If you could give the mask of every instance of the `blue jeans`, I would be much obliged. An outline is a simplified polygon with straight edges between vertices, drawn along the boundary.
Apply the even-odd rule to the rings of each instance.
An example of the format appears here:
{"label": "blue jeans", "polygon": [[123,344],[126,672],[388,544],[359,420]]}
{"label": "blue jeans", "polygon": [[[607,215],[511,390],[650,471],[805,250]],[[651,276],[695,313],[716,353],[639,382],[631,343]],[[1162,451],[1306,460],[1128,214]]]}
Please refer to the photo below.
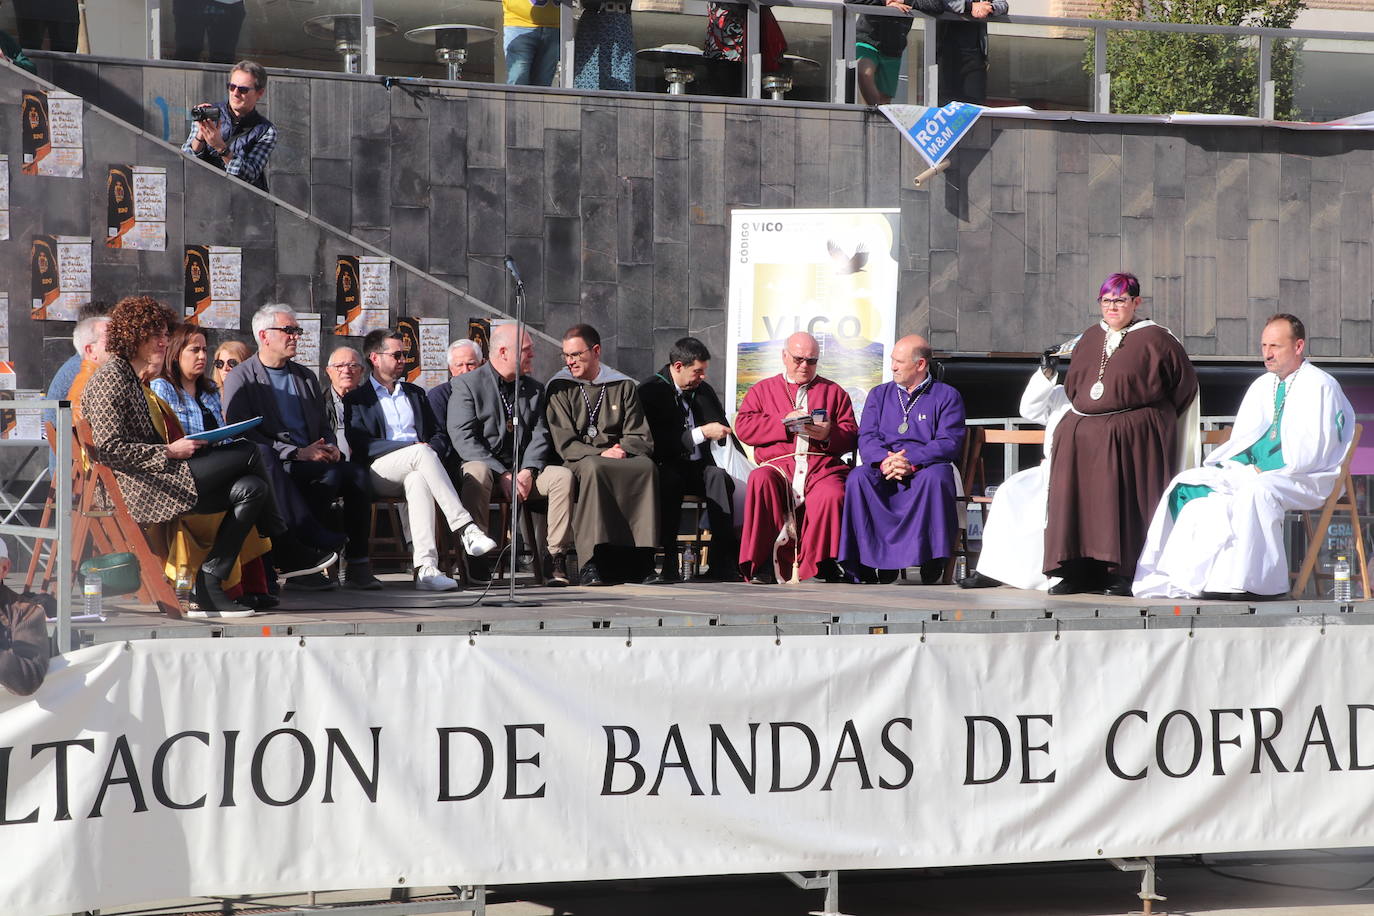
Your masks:
{"label": "blue jeans", "polygon": [[548,86],[553,83],[560,57],[559,29],[550,27],[516,27],[506,26],[504,30],[504,43],[507,71],[506,83],[516,85],[535,85]]}

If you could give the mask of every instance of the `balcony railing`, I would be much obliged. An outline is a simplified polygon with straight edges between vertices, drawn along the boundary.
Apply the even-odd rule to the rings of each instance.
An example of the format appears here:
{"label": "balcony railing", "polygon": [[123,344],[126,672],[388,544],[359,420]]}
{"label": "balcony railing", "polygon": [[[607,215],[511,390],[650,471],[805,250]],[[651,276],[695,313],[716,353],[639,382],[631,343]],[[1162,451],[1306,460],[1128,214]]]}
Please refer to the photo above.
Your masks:
{"label": "balcony railing", "polygon": [[[496,79],[501,71],[501,6],[495,3],[460,0],[450,7],[404,0],[334,0],[287,14],[301,20],[286,28],[264,19],[257,31],[245,50],[268,63],[300,69],[329,69],[399,77],[459,78],[451,53],[445,61],[425,29],[434,18],[475,28],[468,32],[461,79]],[[1093,43],[1077,55],[1058,55],[1060,81],[1081,79],[1072,93],[1076,101],[1042,103],[1039,107],[1087,108],[1099,113],[1111,112],[1112,76],[1107,67],[1108,35],[1114,32],[1148,32],[1229,37],[1257,54],[1255,116],[1274,118],[1277,92],[1271,70],[1276,42],[1313,40],[1346,58],[1367,61],[1350,72],[1368,72],[1367,57],[1349,52],[1356,47],[1374,51],[1374,32],[1344,32],[1015,15],[987,18],[1000,42],[1006,31]],[[882,6],[845,4],[831,0],[763,0],[789,18],[783,23],[789,32],[806,33],[807,50],[815,50],[821,78],[812,99],[844,104],[853,97],[856,16],[913,16],[916,20],[907,55],[916,59],[906,100],[933,105],[938,98],[939,68],[933,19],[963,19],[952,15],[907,14]],[[767,97],[759,45],[759,4],[747,2],[746,48],[740,95],[752,100]],[[171,54],[172,0],[146,0],[149,58]],[[574,10],[565,4],[560,9],[561,87],[573,87]],[[1338,85],[1350,98],[1344,103],[1374,106],[1374,91],[1339,81],[1338,74],[1352,68],[1323,58],[1324,92]],[[651,12],[634,12],[637,19],[676,13],[699,24],[706,5],[700,0],[650,0]],[[829,49],[823,48],[825,28],[829,30]],[[1092,60],[1091,75],[1082,61]]]}

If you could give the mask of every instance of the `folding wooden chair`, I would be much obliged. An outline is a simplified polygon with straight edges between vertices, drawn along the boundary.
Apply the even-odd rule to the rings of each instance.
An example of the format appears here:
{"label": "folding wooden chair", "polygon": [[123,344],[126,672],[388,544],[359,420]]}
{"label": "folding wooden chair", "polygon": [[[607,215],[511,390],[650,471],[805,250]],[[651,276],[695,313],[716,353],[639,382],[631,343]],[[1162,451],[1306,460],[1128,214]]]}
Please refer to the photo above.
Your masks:
{"label": "folding wooden chair", "polygon": [[1308,546],[1304,560],[1298,572],[1289,574],[1295,580],[1291,593],[1294,598],[1303,594],[1310,580],[1314,578],[1314,572],[1328,526],[1337,510],[1348,513],[1356,553],[1363,598],[1370,598],[1370,589],[1366,555],[1350,466],[1362,434],[1362,423],[1354,426],[1352,438],[1340,468],[1339,475],[1329,496],[1319,511],[1318,521],[1313,522],[1313,510],[1302,512]]}
{"label": "folding wooden chair", "polygon": [[[153,605],[169,617],[182,617],[182,611],[172,584],[165,575],[164,562],[151,548],[144,530],[132,517],[113,472],[106,466],[92,459],[92,435],[89,423],[83,419],[76,422],[74,427],[73,490],[78,499],[73,526],[72,555],[78,562],[86,556],[128,551],[134,553],[140,568],[139,599]],[[47,590],[54,575],[53,562],[54,551],[50,551],[42,581],[42,589]],[[31,562],[26,588],[31,587],[36,570],[39,547],[35,544],[34,558]],[[44,525],[51,518],[50,511],[58,511],[56,506],[44,510]]]}
{"label": "folding wooden chair", "polygon": [[[984,495],[986,488],[986,475],[984,453],[987,446],[1012,444],[1044,447],[1044,429],[1003,429],[968,425],[958,468],[964,494],[958,498],[960,502],[969,505],[991,506],[992,497]],[[952,584],[958,556],[973,558],[976,553],[969,548],[966,526],[960,526],[944,575],[944,584]],[[984,525],[988,519],[984,509]],[[1008,476],[1016,470],[1008,469]]]}

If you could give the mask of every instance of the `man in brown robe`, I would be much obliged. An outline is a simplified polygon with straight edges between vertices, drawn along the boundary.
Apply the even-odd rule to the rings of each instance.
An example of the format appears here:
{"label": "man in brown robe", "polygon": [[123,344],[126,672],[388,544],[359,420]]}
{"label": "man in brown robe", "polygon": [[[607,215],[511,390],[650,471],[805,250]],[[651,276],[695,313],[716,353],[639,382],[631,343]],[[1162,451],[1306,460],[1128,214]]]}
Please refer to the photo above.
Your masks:
{"label": "man in brown robe", "polygon": [[1061,421],[1054,436],[1044,548],[1044,574],[1064,578],[1049,590],[1051,594],[1094,593],[1129,596],[1138,558],[1142,550],[1151,516],[1178,464],[1178,419],[1197,394],[1197,376],[1181,344],[1163,327],[1135,317],[1140,304],[1140,282],[1131,274],[1114,274],[1103,283],[1099,298],[1103,320],[1085,331],[1075,346],[1064,389],[1072,408]]}
{"label": "man in brown robe", "polygon": [[577,497],[573,517],[575,547],[583,566],[580,583],[584,585],[603,585],[618,581],[640,581],[652,567],[653,550],[658,543],[657,470],[650,457],[654,448],[652,435],[632,378],[601,364],[600,334],[589,325],[579,323],[563,334],[562,352],[566,367],[552,378],[547,388],[547,422],[553,446],[577,480]]}

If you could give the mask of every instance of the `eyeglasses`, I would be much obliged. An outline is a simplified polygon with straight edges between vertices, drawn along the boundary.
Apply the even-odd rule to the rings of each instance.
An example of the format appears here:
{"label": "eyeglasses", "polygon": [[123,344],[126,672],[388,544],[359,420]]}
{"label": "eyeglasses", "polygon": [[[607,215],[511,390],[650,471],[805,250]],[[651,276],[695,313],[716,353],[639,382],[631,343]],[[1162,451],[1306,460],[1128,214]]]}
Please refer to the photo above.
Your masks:
{"label": "eyeglasses", "polygon": [[232,359],[223,360],[217,359],[213,361],[214,368],[218,370],[227,369],[231,369],[238,365],[240,361],[236,359]]}
{"label": "eyeglasses", "polygon": [[563,352],[561,357],[566,361],[573,361],[578,360],[591,353],[592,348],[587,348],[582,350],[571,353]]}
{"label": "eyeglasses", "polygon": [[399,350],[377,351],[377,356],[390,357],[398,359],[404,359],[406,356],[406,352],[403,348]]}
{"label": "eyeglasses", "polygon": [[363,368],[361,364],[356,362],[350,362],[341,364],[329,364],[328,368],[343,372],[361,371]]}
{"label": "eyeglasses", "polygon": [[1130,302],[1132,297],[1103,297],[1098,301],[1104,306],[1119,308]]}
{"label": "eyeglasses", "polygon": [[239,94],[247,94],[256,90],[256,86],[250,85],[239,85],[232,82],[227,83],[227,88],[229,92]]}
{"label": "eyeglasses", "polygon": [[788,353],[787,356],[796,366],[800,366],[804,364],[810,366],[816,366],[820,357],[803,357]]}
{"label": "eyeglasses", "polygon": [[269,327],[264,330],[277,330],[289,336],[294,337],[300,336],[304,334],[304,329],[299,326],[285,326],[281,327]]}

